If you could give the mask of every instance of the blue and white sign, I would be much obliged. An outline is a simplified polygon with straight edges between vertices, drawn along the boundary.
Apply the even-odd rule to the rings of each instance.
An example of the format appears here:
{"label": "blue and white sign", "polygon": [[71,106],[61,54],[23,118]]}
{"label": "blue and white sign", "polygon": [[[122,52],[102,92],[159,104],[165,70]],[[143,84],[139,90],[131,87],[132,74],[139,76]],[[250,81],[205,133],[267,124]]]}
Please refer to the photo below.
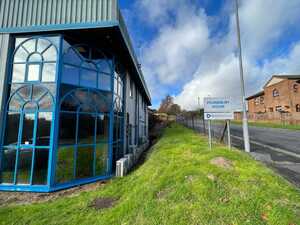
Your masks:
{"label": "blue and white sign", "polygon": [[204,119],[207,120],[233,120],[234,118],[234,114],[232,113],[204,113]]}
{"label": "blue and white sign", "polygon": [[232,120],[234,119],[234,115],[233,111],[232,102],[230,98],[213,98],[209,97],[204,99],[204,107],[205,119],[208,120]]}

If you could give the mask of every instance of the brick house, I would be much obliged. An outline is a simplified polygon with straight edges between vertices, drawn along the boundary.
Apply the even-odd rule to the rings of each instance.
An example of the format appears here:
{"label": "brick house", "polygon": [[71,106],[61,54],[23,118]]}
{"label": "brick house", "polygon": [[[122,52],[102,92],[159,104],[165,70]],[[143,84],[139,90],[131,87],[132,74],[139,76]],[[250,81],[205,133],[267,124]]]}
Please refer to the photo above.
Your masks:
{"label": "brick house", "polygon": [[300,124],[300,75],[285,75],[287,76],[274,75],[266,84],[263,88],[263,91],[258,92],[258,93],[247,98],[248,104],[249,119],[256,121],[258,120],[265,121],[286,122],[292,124]]}

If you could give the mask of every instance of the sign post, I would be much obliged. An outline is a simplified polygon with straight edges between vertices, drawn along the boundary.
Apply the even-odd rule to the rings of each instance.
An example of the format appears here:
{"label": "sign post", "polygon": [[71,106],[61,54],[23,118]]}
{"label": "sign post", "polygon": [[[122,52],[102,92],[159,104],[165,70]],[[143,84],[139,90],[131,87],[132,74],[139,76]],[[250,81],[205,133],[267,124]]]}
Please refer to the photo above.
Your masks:
{"label": "sign post", "polygon": [[225,121],[227,122],[227,127],[228,141],[228,148],[231,149],[232,148],[231,143],[231,139],[230,124],[230,120]]}
{"label": "sign post", "polygon": [[208,97],[210,98],[204,98],[204,119],[209,121],[208,122],[208,129],[209,135],[208,133],[209,139],[209,148],[212,149],[212,142],[211,125],[211,121],[214,120],[226,120],[228,132],[228,145],[230,149],[231,147],[230,120],[234,120],[234,115],[232,107],[232,103],[230,98],[214,98]]}
{"label": "sign post", "polygon": [[208,130],[209,144],[209,149],[212,150],[212,141],[211,126],[211,120],[208,120]]}

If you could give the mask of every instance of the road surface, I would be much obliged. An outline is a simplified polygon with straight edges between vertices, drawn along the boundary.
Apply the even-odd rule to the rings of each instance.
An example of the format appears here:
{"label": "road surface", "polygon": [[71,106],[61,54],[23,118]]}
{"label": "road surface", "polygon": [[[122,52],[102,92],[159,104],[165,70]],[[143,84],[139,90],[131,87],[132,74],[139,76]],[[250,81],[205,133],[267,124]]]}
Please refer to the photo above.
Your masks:
{"label": "road surface", "polygon": [[[252,156],[258,160],[262,161],[275,170],[281,175],[300,188],[300,131],[293,131],[284,129],[270,128],[254,127],[250,126],[249,129]],[[243,130],[241,125],[231,125],[231,137],[233,146],[234,146],[240,149],[244,149],[243,142]],[[222,133],[224,128],[224,124],[217,123],[212,125],[212,133],[215,138],[220,139]],[[194,128],[198,131],[202,133],[204,132],[203,123],[202,121],[194,121]],[[192,123],[190,122],[188,126],[192,128]],[[207,131],[207,123],[206,125],[206,133]]]}

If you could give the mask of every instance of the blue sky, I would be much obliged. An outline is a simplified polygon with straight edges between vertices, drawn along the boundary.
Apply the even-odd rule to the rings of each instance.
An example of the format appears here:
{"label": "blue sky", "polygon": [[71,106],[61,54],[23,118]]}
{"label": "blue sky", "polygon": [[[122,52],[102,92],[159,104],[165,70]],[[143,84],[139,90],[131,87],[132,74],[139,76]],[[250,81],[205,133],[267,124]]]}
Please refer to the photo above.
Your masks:
{"label": "blue sky", "polygon": [[[207,96],[224,96],[234,98],[238,105],[240,98],[240,93],[238,64],[236,52],[236,32],[233,0],[120,0],[120,5],[127,24],[137,54],[142,64],[143,72],[151,93],[154,107],[158,107],[161,100],[167,94],[174,96],[176,102],[186,109],[195,109],[198,105],[198,96],[202,99]],[[240,0],[240,6],[243,52],[245,71],[247,96],[260,90],[264,83],[274,74],[300,74],[300,28],[299,24],[300,18],[300,0]]]}

